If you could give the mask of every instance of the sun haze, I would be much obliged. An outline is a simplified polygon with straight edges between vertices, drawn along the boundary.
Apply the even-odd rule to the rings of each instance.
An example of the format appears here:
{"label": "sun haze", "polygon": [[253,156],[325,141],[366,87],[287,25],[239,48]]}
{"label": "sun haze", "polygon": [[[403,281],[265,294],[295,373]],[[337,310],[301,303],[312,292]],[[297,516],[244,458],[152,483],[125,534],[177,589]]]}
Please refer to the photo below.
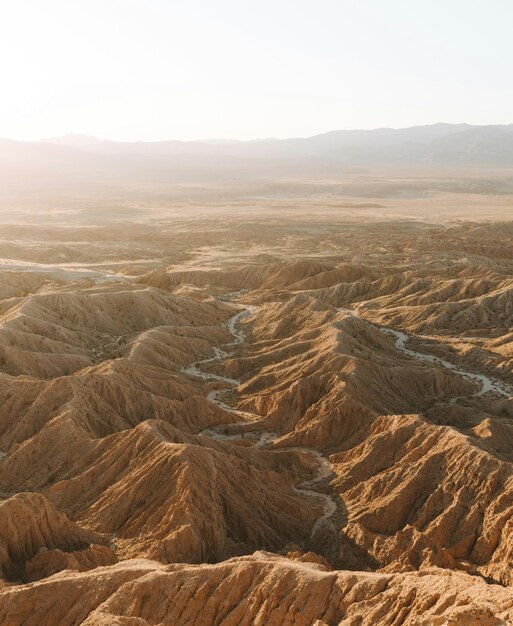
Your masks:
{"label": "sun haze", "polygon": [[340,128],[396,127],[439,122],[506,123],[513,108],[513,88],[509,78],[513,48],[510,28],[513,21],[513,4],[506,0],[436,0],[428,2],[399,0],[322,0],[315,2],[300,0],[216,0],[76,0],[24,0],[2,3],[0,18],[0,45],[2,96],[0,103],[0,137],[29,140],[73,132],[120,140],[139,140],[284,137],[303,136]]}

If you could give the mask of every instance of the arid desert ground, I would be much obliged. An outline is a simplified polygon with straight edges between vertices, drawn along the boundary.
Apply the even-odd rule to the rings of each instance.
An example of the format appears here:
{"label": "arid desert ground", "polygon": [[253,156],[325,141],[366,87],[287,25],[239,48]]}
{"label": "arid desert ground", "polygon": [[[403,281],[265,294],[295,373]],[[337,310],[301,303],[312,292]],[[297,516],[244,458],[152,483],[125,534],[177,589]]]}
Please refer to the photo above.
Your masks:
{"label": "arid desert ground", "polygon": [[0,257],[0,625],[251,626],[499,625],[513,623],[513,185],[508,171],[394,173],[384,169],[363,177],[355,171],[342,180],[285,178],[244,184],[182,183],[163,189],[68,191],[55,195],[31,191],[1,194]]}

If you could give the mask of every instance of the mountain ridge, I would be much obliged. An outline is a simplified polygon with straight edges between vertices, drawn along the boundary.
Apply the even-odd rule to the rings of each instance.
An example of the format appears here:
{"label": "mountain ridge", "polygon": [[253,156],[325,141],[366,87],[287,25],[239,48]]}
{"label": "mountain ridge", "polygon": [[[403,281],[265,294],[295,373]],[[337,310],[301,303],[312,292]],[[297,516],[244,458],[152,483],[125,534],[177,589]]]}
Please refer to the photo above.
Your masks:
{"label": "mountain ridge", "polygon": [[434,124],[436,125],[394,129],[332,131],[306,138],[266,139],[251,141],[203,141],[119,142],[72,134],[36,142],[26,142],[0,138],[0,190],[55,190],[105,188],[114,190],[170,186],[183,183],[234,182],[245,180],[308,179],[317,178],[334,180],[349,172],[360,174],[375,168],[390,168],[446,170],[450,167],[460,169],[513,167],[513,125],[472,126],[465,124]]}
{"label": "mountain ridge", "polygon": [[379,128],[375,129],[335,130],[306,137],[297,137],[281,139],[259,139],[246,141],[226,140],[183,141],[179,140],[123,142],[97,139],[89,136],[75,135],[46,139],[41,143],[78,148],[91,153],[114,156],[160,157],[183,156],[250,158],[286,160],[302,159],[328,162],[340,165],[376,165],[391,164],[404,166],[413,165],[513,165],[513,125],[481,125],[436,123],[437,124],[399,128]]}

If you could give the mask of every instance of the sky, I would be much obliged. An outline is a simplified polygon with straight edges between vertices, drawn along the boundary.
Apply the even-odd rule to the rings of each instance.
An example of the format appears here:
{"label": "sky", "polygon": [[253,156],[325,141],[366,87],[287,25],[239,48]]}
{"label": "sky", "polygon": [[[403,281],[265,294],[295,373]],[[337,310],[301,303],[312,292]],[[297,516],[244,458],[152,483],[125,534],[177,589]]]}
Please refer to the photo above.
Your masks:
{"label": "sky", "polygon": [[114,140],[218,139],[308,136],[335,129],[400,127],[441,122],[464,122],[478,124],[513,122],[513,36],[513,1],[501,0],[0,0],[0,137],[31,141],[75,132]]}

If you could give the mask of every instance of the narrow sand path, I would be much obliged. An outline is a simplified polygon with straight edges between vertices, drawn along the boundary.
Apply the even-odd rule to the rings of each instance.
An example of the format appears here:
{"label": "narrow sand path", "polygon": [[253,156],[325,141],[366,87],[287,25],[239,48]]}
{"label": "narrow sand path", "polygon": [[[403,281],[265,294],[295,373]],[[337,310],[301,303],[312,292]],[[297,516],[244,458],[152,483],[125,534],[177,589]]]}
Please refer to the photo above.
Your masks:
{"label": "narrow sand path", "polygon": [[[395,346],[397,350],[415,359],[443,367],[451,371],[465,379],[476,384],[476,392],[468,396],[453,397],[447,403],[453,404],[460,400],[470,397],[475,397],[482,396],[488,393],[493,393],[500,396],[509,397],[513,396],[513,391],[510,386],[503,382],[480,373],[471,372],[463,369],[452,363],[439,357],[429,354],[418,352],[410,348],[406,347],[407,342],[414,337],[402,331],[386,327],[382,327],[371,322],[367,322],[384,334],[392,335],[395,339]],[[338,308],[337,310],[362,319],[357,309]]]}
{"label": "narrow sand path", "polygon": [[[201,366],[224,359],[232,355],[229,349],[242,343],[245,339],[245,333],[237,327],[239,322],[256,311],[257,307],[242,304],[242,309],[228,321],[227,328],[234,340],[214,348],[214,356],[209,358],[194,362],[181,370],[185,374],[208,380],[224,383],[229,386],[209,392],[207,399],[226,411],[230,412],[242,418],[240,422],[231,423],[224,426],[247,426],[260,420],[260,416],[247,412],[236,410],[221,400],[219,396],[223,394],[230,388],[235,388],[242,382],[238,379],[234,379],[211,373],[202,371]],[[282,453],[290,451],[299,451],[311,455],[317,463],[317,474],[314,478],[302,482],[294,488],[298,494],[321,501],[323,505],[323,512],[313,525],[310,536],[313,537],[324,524],[331,524],[330,519],[337,510],[337,505],[333,497],[317,489],[319,485],[333,474],[333,466],[328,458],[315,449],[304,447],[288,447],[281,449],[269,451],[275,453]],[[243,437],[253,439],[256,447],[264,449],[281,437],[279,434],[269,431],[253,431],[234,434],[224,434],[218,431],[221,426],[216,429],[205,429],[201,434],[217,440],[239,440]],[[240,291],[232,294],[226,294],[222,299],[226,301],[229,296],[238,296]]]}

